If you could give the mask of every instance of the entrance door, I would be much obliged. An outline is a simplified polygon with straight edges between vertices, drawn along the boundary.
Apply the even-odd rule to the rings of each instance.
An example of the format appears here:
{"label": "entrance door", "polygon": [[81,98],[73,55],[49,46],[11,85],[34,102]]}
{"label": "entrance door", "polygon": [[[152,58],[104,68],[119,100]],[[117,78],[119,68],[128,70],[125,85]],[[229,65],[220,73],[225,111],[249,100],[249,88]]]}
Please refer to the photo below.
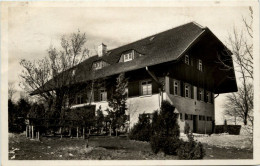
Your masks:
{"label": "entrance door", "polygon": [[193,133],[196,133],[197,131],[197,115],[193,115]]}

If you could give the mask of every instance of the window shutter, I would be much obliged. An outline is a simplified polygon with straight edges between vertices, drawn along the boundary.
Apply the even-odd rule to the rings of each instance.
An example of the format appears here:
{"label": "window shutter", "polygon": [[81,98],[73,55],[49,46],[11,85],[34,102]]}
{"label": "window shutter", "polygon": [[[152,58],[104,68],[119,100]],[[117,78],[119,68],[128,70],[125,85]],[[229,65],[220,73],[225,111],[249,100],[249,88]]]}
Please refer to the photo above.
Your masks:
{"label": "window shutter", "polygon": [[184,95],[185,90],[184,92],[185,87],[183,82],[181,80],[180,83],[180,88],[181,96],[184,97],[185,93]]}
{"label": "window shutter", "polygon": [[199,95],[199,87],[197,87],[197,100],[200,100]]}
{"label": "window shutter", "polygon": [[152,94],[159,93],[159,88],[158,90],[159,87],[157,83],[155,82],[157,81],[152,80]]}
{"label": "window shutter", "polygon": [[190,86],[191,92],[191,98],[194,99],[194,90],[193,85]]}
{"label": "window shutter", "polygon": [[130,97],[135,96],[139,96],[139,82],[129,82],[128,85],[128,96]]}
{"label": "window shutter", "polygon": [[169,84],[170,88],[169,86],[170,92],[170,94],[174,94],[173,80],[172,78],[169,78]]}
{"label": "window shutter", "polygon": [[97,89],[94,89],[94,102],[98,102],[99,100],[99,94]]}
{"label": "window shutter", "polygon": [[211,96],[211,103],[214,103],[214,96],[212,92],[210,92]]}

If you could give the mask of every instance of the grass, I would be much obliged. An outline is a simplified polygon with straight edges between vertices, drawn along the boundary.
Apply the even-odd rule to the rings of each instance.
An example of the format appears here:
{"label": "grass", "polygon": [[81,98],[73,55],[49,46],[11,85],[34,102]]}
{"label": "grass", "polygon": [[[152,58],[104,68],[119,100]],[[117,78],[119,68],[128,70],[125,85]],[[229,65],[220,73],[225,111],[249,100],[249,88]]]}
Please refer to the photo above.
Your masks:
{"label": "grass", "polygon": [[[150,143],[130,140],[125,137],[92,136],[89,140],[89,147],[85,148],[86,144],[86,140],[74,138],[53,138],[42,137],[40,141],[33,140],[27,139],[24,135],[20,134],[12,134],[9,138],[9,159],[16,160],[89,160],[87,159],[96,160],[163,160],[174,160],[178,159],[177,156],[173,156],[165,155],[162,153],[155,154],[151,152]],[[249,149],[244,149],[233,147],[222,147],[210,145],[203,143],[206,151],[206,155],[204,159],[252,159],[253,155],[253,151]]]}

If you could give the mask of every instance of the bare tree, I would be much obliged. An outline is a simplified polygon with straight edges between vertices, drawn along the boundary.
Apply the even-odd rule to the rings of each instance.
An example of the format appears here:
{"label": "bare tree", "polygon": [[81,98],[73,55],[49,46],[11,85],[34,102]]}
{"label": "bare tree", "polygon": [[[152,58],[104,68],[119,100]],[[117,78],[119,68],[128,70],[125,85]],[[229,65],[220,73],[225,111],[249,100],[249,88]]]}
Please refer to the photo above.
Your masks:
{"label": "bare tree", "polygon": [[[43,98],[48,102],[49,110],[54,106],[53,112],[55,116],[59,117],[63,116],[62,109],[63,104],[67,98],[70,94],[75,92],[75,90],[72,90],[71,86],[76,83],[76,78],[77,72],[74,67],[76,66],[84,60],[88,54],[88,50],[85,46],[86,40],[86,34],[79,31],[76,33],[74,33],[68,36],[62,36],[61,41],[61,50],[57,50],[55,47],[51,46],[48,50],[48,56],[40,60],[35,61],[31,62],[32,61],[23,59],[19,62],[23,68],[23,70],[20,76],[22,79],[22,83],[23,87],[26,91],[30,93],[34,92],[36,94],[41,98]],[[79,87],[75,89],[80,89]]]}
{"label": "bare tree", "polygon": [[244,125],[248,125],[248,120],[251,122],[250,125],[253,125],[253,79],[253,52],[252,54],[253,48],[252,40],[253,38],[252,24],[253,18],[253,12],[250,6],[250,20],[248,21],[243,16],[244,29],[240,30],[234,27],[232,33],[230,33],[228,37],[228,41],[227,45],[230,47],[233,54],[233,59],[235,63],[235,67],[228,65],[219,55],[219,62],[223,64],[223,65],[227,70],[234,69],[236,72],[238,77],[237,79],[241,81],[238,86],[238,92],[230,94],[226,96],[225,110],[225,114],[229,116],[234,116],[239,118],[243,120]]}
{"label": "bare tree", "polygon": [[14,83],[8,83],[8,99],[11,100],[13,99],[13,96],[16,92],[14,85]]}

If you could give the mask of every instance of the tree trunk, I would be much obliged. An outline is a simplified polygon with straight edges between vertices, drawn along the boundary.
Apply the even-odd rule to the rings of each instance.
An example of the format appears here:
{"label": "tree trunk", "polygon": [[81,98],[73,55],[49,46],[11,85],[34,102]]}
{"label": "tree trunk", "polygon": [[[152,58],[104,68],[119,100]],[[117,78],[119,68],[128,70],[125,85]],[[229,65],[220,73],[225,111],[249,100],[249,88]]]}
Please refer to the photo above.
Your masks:
{"label": "tree trunk", "polygon": [[85,138],[85,127],[83,127],[83,135],[82,136],[84,140]]}
{"label": "tree trunk", "polygon": [[77,127],[77,139],[79,136],[79,127]]}
{"label": "tree trunk", "polygon": [[29,136],[28,131],[28,125],[26,125],[26,137],[28,137]]}
{"label": "tree trunk", "polygon": [[60,137],[62,140],[63,135],[62,134],[62,127],[60,127],[60,135],[61,133]]}

